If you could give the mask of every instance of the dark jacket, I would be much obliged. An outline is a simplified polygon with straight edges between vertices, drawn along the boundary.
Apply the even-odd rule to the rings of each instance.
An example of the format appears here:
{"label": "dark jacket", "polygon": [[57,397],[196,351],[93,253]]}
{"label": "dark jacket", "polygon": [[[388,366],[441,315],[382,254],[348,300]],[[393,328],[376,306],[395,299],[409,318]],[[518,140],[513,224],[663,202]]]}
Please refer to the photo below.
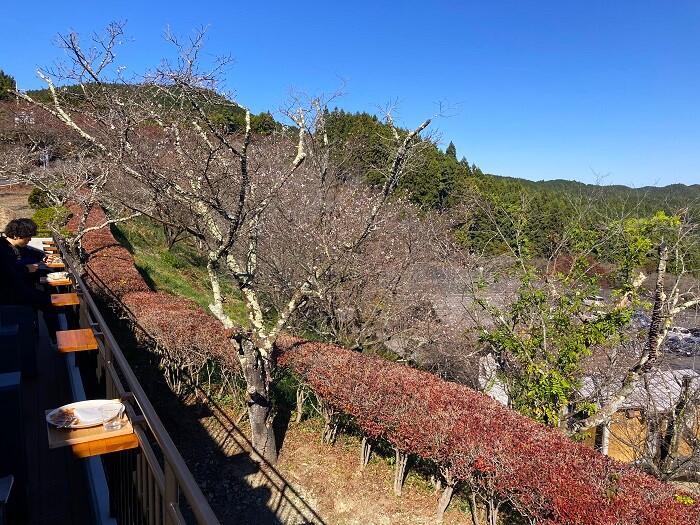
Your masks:
{"label": "dark jacket", "polygon": [[27,272],[22,262],[18,259],[18,255],[9,242],[5,237],[0,237],[0,304],[7,305],[31,305],[39,307],[50,305],[50,299],[48,295],[39,291],[30,284]]}

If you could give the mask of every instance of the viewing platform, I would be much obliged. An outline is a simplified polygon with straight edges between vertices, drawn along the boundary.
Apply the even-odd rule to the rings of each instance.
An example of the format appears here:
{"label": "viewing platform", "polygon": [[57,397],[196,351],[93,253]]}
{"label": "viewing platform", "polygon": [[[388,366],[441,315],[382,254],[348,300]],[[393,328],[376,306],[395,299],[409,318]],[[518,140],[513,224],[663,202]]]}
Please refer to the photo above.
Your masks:
{"label": "viewing platform", "polygon": [[[0,306],[0,409],[4,415],[0,443],[0,525],[22,523],[34,525],[105,524],[135,523],[140,524],[215,524],[219,522],[137,379],[72,261],[64,252],[60,243],[50,239],[40,239],[37,248],[54,246],[53,252],[59,258],[46,265],[48,271],[59,267],[69,275],[58,282],[42,281],[51,301],[58,325],[55,335],[50,333],[43,313],[27,306]],[[118,429],[110,430],[101,422],[87,428],[72,428],[79,419],[75,417],[67,419],[65,425],[47,424],[47,414],[59,407],[84,400],[114,400],[123,404],[124,410]]]}

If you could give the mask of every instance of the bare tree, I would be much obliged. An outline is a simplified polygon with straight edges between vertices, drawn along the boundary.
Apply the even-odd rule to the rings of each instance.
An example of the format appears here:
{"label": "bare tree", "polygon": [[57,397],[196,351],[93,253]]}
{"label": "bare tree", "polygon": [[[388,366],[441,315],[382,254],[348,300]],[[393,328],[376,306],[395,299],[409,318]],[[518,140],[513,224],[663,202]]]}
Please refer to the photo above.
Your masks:
{"label": "bare tree", "polygon": [[[464,280],[468,298],[465,307],[483,340],[492,351],[499,369],[498,377],[504,386],[514,407],[548,424],[564,426],[572,435],[609,422],[645,375],[656,368],[669,329],[679,313],[700,303],[696,280],[687,281],[687,275],[699,269],[687,267],[688,253],[697,249],[697,227],[683,209],[675,217],[662,214],[640,219],[630,212],[614,217],[604,216],[595,204],[595,197],[582,197],[571,203],[572,214],[551,246],[548,258],[533,256],[527,234],[528,221],[538,220],[528,195],[522,193],[519,206],[509,208],[483,200],[474,202],[492,226],[493,238],[506,253],[500,256],[478,255],[487,269],[494,258],[507,261],[508,270],[499,269],[496,276],[468,273]],[[615,355],[617,375],[606,374],[607,381],[593,395],[578,398],[577,387],[584,375],[586,359],[607,355]],[[647,251],[654,243],[658,245],[649,323],[641,340],[628,324],[633,309],[644,310],[644,286],[652,277],[640,272],[641,262],[647,260]],[[608,298],[598,297],[604,285]]]}
{"label": "bare tree", "polygon": [[[696,240],[692,236],[696,234],[697,226],[685,218],[678,221],[677,228],[669,240],[672,244],[670,250],[664,239],[658,246],[658,261],[655,278],[651,316],[644,344],[635,363],[628,369],[618,389],[591,415],[583,419],[575,420],[568,426],[571,433],[584,431],[609,421],[613,414],[617,412],[633,391],[638,382],[661,360],[664,343],[677,315],[700,304],[697,282],[684,287],[684,278],[688,272],[698,270],[686,267],[686,252],[690,246],[692,250],[697,248]],[[668,272],[669,250],[673,255],[673,273]],[[647,277],[638,279],[640,286]]]}
{"label": "bare tree", "polygon": [[[43,103],[22,93],[20,97],[49,113],[90,144],[90,151],[110,166],[118,183],[106,184],[101,190],[124,208],[188,232],[204,249],[212,291],[211,311],[230,332],[231,351],[237,355],[246,384],[253,445],[262,456],[273,463],[277,457],[270,390],[275,371],[274,346],[278,336],[298,310],[314,297],[324,297],[337,269],[349,260],[363,257],[363,251],[385,226],[384,217],[396,187],[423,141],[421,134],[430,123],[428,119],[411,131],[400,130],[386,119],[394,133],[383,185],[375,192],[340,184],[334,172],[324,118],[325,100],[315,98],[288,111],[290,126],[261,138],[252,133],[250,112],[217,91],[225,61],[217,62],[211,70],[200,69],[203,34],[199,32],[186,44],[168,35],[179,55],[174,62],[164,62],[144,78],[125,80],[115,66],[116,48],[124,27],[114,23],[92,49],[84,49],[75,33],[60,38],[72,62],[52,72],[40,72],[51,94],[51,103]],[[240,330],[227,310],[224,279],[232,279],[246,306],[247,326]],[[212,113],[217,110],[244,111],[246,125],[240,134],[232,134],[218,124]],[[287,231],[291,251],[304,255],[291,264],[276,257],[272,231]],[[77,82],[79,96],[56,86],[59,81]],[[276,287],[277,307],[271,308],[264,292]]]}

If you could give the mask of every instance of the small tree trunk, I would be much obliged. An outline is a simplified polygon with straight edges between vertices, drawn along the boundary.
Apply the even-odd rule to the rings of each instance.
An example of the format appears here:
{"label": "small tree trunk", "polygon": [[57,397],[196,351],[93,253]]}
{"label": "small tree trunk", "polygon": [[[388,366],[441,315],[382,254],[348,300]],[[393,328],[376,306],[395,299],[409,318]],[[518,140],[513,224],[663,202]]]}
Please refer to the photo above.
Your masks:
{"label": "small tree trunk", "polygon": [[604,455],[608,455],[609,446],[610,430],[610,423],[606,422],[596,427],[595,443],[595,447],[600,453]]}
{"label": "small tree trunk", "polygon": [[684,414],[690,398],[690,376],[683,376],[682,383],[678,401],[668,420],[666,431],[660,445],[660,468],[663,476],[667,476],[672,473],[673,463],[678,454],[678,450],[680,439],[680,434],[683,427]]}
{"label": "small tree trunk", "polygon": [[436,523],[442,523],[445,511],[446,511],[451,501],[456,483],[449,469],[441,468],[441,472],[445,481],[445,487],[437,503],[436,516]]}
{"label": "small tree trunk", "polygon": [[473,525],[481,525],[481,520],[479,519],[477,502],[476,499],[476,495],[474,491],[470,489],[469,494],[469,499],[470,513]]}
{"label": "small tree trunk", "polygon": [[322,442],[329,445],[333,444],[336,439],[339,425],[337,412],[330,405],[323,401],[320,402],[321,409],[321,413],[324,419],[324,427],[322,435]]}
{"label": "small tree trunk", "polygon": [[308,396],[308,393],[306,389],[303,385],[298,385],[296,392],[296,412],[295,423],[301,423],[303,416],[303,410],[304,404]]}
{"label": "small tree trunk", "polygon": [[371,443],[369,439],[365,436],[363,436],[362,441],[360,455],[360,463],[361,469],[364,469],[367,465],[370,459],[371,453]]}
{"label": "small tree trunk", "polygon": [[395,456],[396,458],[394,474],[394,481],[393,488],[394,492],[397,496],[401,496],[406,473],[406,469],[409,457],[409,454],[401,452],[398,448],[395,448]]}
{"label": "small tree trunk", "polygon": [[273,415],[267,381],[267,370],[266,365],[250,339],[242,337],[237,341],[239,348],[239,360],[247,388],[248,413],[251,426],[251,440],[256,454],[273,465],[277,462],[278,454],[273,425]]}
{"label": "small tree trunk", "polygon": [[498,517],[500,504],[496,502],[496,500],[492,497],[488,499],[488,521],[489,525],[498,525]]}

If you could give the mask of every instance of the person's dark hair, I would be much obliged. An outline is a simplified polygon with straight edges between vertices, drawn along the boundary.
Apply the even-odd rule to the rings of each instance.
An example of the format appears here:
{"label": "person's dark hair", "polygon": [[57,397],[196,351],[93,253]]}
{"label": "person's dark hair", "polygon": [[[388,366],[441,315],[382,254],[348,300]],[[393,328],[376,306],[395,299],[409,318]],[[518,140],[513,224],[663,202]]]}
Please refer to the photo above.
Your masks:
{"label": "person's dark hair", "polygon": [[7,237],[16,239],[19,238],[32,237],[37,234],[37,226],[33,219],[25,218],[11,220],[6,226],[4,232]]}

